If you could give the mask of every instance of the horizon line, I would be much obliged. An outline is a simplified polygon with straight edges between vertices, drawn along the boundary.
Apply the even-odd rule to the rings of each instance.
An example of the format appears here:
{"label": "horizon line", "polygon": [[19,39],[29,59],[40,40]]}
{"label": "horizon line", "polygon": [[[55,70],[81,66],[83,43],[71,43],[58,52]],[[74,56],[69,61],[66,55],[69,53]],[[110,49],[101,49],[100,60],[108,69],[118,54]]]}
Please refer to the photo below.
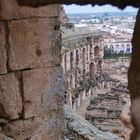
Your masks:
{"label": "horizon line", "polygon": [[121,12],[126,13],[137,13],[137,11],[115,11],[117,12],[114,11],[112,12],[85,12],[87,13],[83,12],[84,13],[80,12],[75,13],[77,12],[73,13],[74,12],[70,12],[72,13],[68,12],[65,14],[90,14],[103,13],[123,13]]}

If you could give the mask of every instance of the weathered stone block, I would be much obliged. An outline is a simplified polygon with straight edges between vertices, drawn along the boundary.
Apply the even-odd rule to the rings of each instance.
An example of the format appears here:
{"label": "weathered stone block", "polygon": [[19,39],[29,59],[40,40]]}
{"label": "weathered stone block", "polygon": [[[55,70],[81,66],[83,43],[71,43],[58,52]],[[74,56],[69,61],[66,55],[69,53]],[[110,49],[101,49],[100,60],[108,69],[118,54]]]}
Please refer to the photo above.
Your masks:
{"label": "weathered stone block", "polygon": [[19,140],[23,140],[27,139],[33,135],[37,130],[41,124],[41,120],[37,119],[36,120],[31,118],[27,120],[19,120],[6,124],[2,129],[2,131],[4,134],[14,138],[14,139]]}
{"label": "weathered stone block", "polygon": [[20,94],[19,83],[17,79],[13,73],[12,73],[5,75],[1,75],[0,78],[0,117],[5,117],[9,119],[15,119],[19,118],[20,115],[22,111],[22,99]]}
{"label": "weathered stone block", "polygon": [[9,25],[10,31],[10,36],[9,43],[10,41],[9,58],[9,63],[10,69],[15,70],[19,69],[32,68],[43,68],[49,66],[53,66],[57,64],[60,64],[60,54],[61,48],[60,50],[61,44],[61,37],[59,31],[54,30],[56,29],[54,28],[58,26],[57,21],[57,17],[56,19],[40,18],[42,19],[31,18],[33,19],[28,19],[16,21],[14,21]]}
{"label": "weathered stone block", "polygon": [[6,135],[7,135],[17,140],[23,140],[27,139],[32,140],[59,140],[60,135],[61,136],[63,129],[64,120],[62,116],[61,117],[62,113],[61,111],[59,112],[53,112],[46,114],[43,115],[45,116],[32,118],[25,120],[18,120],[7,124],[2,128],[2,132]]}
{"label": "weathered stone block", "polygon": [[14,139],[6,136],[1,133],[0,134],[0,140],[14,140]]}
{"label": "weathered stone block", "polygon": [[0,17],[1,20],[14,19],[20,19],[24,18],[37,17],[50,17],[55,16],[55,17],[59,15],[60,9],[58,5],[51,5],[42,7],[34,8],[27,7],[23,6],[19,6],[16,1],[17,0],[0,0],[1,9],[0,14],[1,12]]}
{"label": "weathered stone block", "polygon": [[0,74],[3,74],[7,72],[6,64],[7,58],[7,56],[5,46],[6,41],[5,40],[5,27],[3,22],[0,22]]}
{"label": "weathered stone block", "polygon": [[53,68],[34,70],[32,70],[24,72],[23,76],[24,90],[24,103],[25,101],[24,108],[24,112],[25,118],[29,118],[35,116],[41,115],[48,112],[51,112],[52,110],[57,111],[61,110],[63,106],[63,98],[62,100],[63,95],[62,78],[62,69],[59,67],[53,67]]}

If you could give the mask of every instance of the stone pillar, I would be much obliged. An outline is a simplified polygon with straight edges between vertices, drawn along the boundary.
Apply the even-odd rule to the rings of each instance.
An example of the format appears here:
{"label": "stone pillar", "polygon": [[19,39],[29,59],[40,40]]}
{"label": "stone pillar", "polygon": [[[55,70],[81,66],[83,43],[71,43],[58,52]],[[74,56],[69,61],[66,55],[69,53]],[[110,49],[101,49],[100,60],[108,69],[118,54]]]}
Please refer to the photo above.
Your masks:
{"label": "stone pillar", "polygon": [[86,91],[84,91],[86,90],[82,91],[82,102],[84,102],[86,97],[85,93],[86,95]]}
{"label": "stone pillar", "polygon": [[76,97],[76,106],[77,108],[80,107],[81,103],[81,101],[80,103],[81,99],[80,96],[81,98],[80,94],[77,99]]}
{"label": "stone pillar", "polygon": [[46,6],[39,8],[19,7],[15,0],[0,0],[0,68],[0,130],[3,136],[8,136],[16,140],[59,140],[61,136],[63,128],[63,103],[62,96],[63,98],[62,82],[62,70],[60,65],[61,61],[60,59],[61,47],[61,35],[59,29],[59,23],[58,21],[59,17],[60,9],[58,5],[54,5]]}
{"label": "stone pillar", "polygon": [[132,124],[133,124],[135,128],[131,135],[131,140],[139,140],[140,138],[140,38],[139,40],[140,34],[140,9],[139,11],[136,19],[136,23],[133,36],[132,42],[133,48],[132,59],[129,70],[128,75],[128,84],[131,96],[131,110]]}
{"label": "stone pillar", "polygon": [[70,90],[69,92],[69,105],[72,110],[72,95]]}

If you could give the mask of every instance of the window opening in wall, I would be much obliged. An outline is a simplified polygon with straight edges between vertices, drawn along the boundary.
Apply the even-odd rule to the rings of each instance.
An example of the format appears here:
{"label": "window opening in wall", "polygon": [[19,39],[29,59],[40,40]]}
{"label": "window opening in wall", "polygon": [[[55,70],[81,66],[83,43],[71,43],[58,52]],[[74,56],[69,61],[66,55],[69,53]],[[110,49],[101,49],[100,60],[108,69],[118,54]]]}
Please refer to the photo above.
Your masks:
{"label": "window opening in wall", "polygon": [[[130,110],[130,97],[129,92],[127,86],[128,83],[127,78],[127,74],[131,59],[132,47],[131,41],[137,12],[137,9],[131,8],[133,7],[128,7],[123,11],[109,5],[106,5],[101,7],[97,6],[93,7],[89,6],[90,5],[79,7],[81,6],[72,5],[70,6],[64,6],[66,13],[63,13],[63,23],[61,27],[63,39],[62,41],[63,45],[62,49],[63,55],[62,54],[63,59],[62,66],[65,72],[64,75],[66,81],[70,81],[65,89],[69,95],[64,97],[68,97],[65,103],[84,119],[86,123],[89,123],[104,133],[109,132],[112,138],[107,138],[110,140],[115,140],[115,138],[119,139],[128,140],[132,130],[132,126],[130,122],[131,117]],[[79,127],[81,126],[79,123]],[[76,138],[73,140],[77,140]]]}

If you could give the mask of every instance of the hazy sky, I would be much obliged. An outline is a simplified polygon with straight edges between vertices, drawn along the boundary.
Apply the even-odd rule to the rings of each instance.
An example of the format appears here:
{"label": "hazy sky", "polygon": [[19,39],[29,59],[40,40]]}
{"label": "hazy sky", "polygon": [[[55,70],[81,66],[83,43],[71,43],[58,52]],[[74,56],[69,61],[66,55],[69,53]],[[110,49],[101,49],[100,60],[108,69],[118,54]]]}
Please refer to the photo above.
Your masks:
{"label": "hazy sky", "polygon": [[[104,12],[121,12],[122,10],[119,9],[110,5],[100,6],[95,5],[93,8],[91,5],[82,6],[78,6],[73,4],[74,5],[70,5],[68,6],[64,5],[64,6],[66,13],[89,13]],[[123,11],[126,12],[136,12],[138,9],[131,7],[126,7]]]}

